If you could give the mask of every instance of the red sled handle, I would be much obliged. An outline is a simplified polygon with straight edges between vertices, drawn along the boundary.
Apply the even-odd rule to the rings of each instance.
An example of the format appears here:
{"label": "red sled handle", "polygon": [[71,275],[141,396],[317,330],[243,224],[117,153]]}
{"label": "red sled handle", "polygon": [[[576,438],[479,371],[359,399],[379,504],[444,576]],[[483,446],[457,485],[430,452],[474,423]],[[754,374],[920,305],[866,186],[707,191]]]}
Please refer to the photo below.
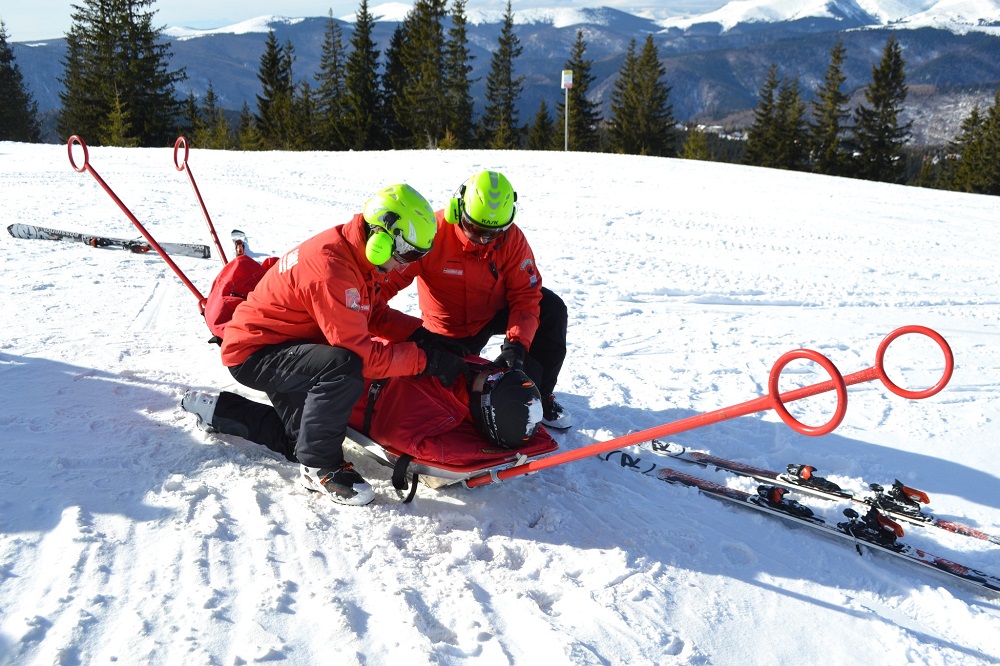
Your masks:
{"label": "red sled handle", "polygon": [[[843,377],[833,363],[823,355],[811,350],[801,349],[785,353],[772,367],[768,384],[768,395],[737,405],[702,414],[565,452],[533,460],[521,465],[468,479],[464,484],[471,488],[480,486],[640,443],[654,439],[659,439],[697,428],[768,409],[774,409],[785,423],[795,431],[811,436],[828,434],[840,425],[846,413],[847,403],[846,386],[878,379],[892,392],[905,398],[920,399],[935,395],[947,385],[954,371],[954,360],[952,351],[946,340],[936,332],[923,326],[911,325],[896,329],[883,340],[878,349],[874,366]],[[944,356],[945,368],[940,380],[927,390],[904,390],[890,380],[884,369],[884,355],[890,344],[900,336],[912,333],[927,336],[939,346]],[[837,395],[837,406],[831,420],[822,426],[808,426],[795,419],[784,405],[792,401],[826,392],[834,389]],[[778,393],[778,381],[782,371],[791,361],[797,359],[811,360],[821,365],[830,375],[830,380],[783,393]]]}
{"label": "red sled handle", "polygon": [[[220,257],[224,265],[228,263],[228,260],[222,245],[219,239],[204,201],[188,164],[189,150],[187,139],[183,136],[179,136],[175,142],[173,156],[175,168],[179,171],[184,171],[187,173],[194,192],[207,223],[211,235],[219,252]],[[178,162],[179,151],[183,147],[183,159]]]}
{"label": "red sled handle", "polygon": [[[88,172],[101,186],[139,231],[146,240],[157,252],[199,301],[199,310],[203,312],[206,299],[186,276],[155,239],[151,235],[97,172],[89,163],[89,153],[86,143],[78,135],[73,135],[68,139],[67,148],[70,162],[73,169],[79,173]],[[83,162],[79,167],[74,157],[74,145],[78,145],[82,148]]]}

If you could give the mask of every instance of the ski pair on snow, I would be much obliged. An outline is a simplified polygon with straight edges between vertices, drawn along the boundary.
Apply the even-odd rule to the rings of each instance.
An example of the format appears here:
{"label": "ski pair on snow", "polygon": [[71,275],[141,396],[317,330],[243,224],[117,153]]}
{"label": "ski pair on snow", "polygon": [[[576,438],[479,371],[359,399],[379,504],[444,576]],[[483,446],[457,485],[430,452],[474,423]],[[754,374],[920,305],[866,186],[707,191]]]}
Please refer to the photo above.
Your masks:
{"label": "ski pair on snow", "polygon": [[[142,239],[131,239],[111,237],[67,231],[27,224],[15,223],[6,227],[9,233],[13,238],[36,240],[67,240],[73,242],[80,242],[92,247],[121,249],[140,254],[151,252],[153,248],[149,243]],[[199,244],[177,243],[161,243],[160,245],[167,254],[200,258],[209,258],[211,254],[209,246]]]}
{"label": "ski pair on snow", "polygon": [[1000,537],[982,531],[962,523],[938,518],[921,510],[921,505],[929,504],[930,500],[925,492],[908,487],[896,479],[889,489],[877,483],[868,484],[873,494],[860,496],[844,490],[827,479],[815,475],[816,468],[809,465],[789,464],[785,473],[755,467],[702,452],[694,451],[675,443],[652,440],[649,444],[653,451],[706,468],[710,467],[773,484],[810,496],[833,500],[844,499],[876,509],[882,514],[895,520],[917,525],[937,528],[953,533],[991,542],[1000,546]]}
{"label": "ski pair on snow", "polygon": [[[994,592],[1000,592],[1000,577],[927,552],[900,541],[903,531],[899,524],[872,505],[864,515],[850,508],[844,510],[845,521],[834,524],[817,515],[808,507],[785,496],[789,489],[781,485],[761,484],[755,494],[697,477],[644,460],[625,451],[617,450],[600,456],[604,461],[617,462],[620,466],[669,483],[695,488],[705,495],[730,502],[809,527],[823,533],[853,542],[859,554],[863,554],[863,547],[886,553],[922,567],[935,569],[951,577]],[[698,462],[699,466],[706,467],[704,463]],[[748,473],[742,476],[753,478]]]}

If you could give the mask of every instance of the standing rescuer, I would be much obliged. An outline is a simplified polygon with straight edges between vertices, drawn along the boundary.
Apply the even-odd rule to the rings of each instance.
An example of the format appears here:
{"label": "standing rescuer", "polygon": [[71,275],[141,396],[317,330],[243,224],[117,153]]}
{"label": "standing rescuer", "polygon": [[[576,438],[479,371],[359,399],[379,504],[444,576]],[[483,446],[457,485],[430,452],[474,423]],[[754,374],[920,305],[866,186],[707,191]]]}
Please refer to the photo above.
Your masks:
{"label": "standing rescuer", "polygon": [[361,395],[365,378],[430,375],[447,385],[469,370],[463,359],[448,350],[451,343],[427,331],[418,341],[407,341],[421,320],[389,308],[376,292],[390,274],[430,252],[436,233],[435,215],[427,200],[409,185],[399,184],[382,189],[365,204],[364,212],[303,242],[279,259],[236,310],[225,330],[221,347],[222,361],[240,384],[267,394],[271,404],[262,404],[228,391],[218,395],[190,390],[182,400],[182,408],[197,415],[202,428],[255,441],[301,464],[300,479],[307,488],[327,494],[335,503],[365,505],[374,499],[374,490],[344,457],[343,444],[352,408]]}

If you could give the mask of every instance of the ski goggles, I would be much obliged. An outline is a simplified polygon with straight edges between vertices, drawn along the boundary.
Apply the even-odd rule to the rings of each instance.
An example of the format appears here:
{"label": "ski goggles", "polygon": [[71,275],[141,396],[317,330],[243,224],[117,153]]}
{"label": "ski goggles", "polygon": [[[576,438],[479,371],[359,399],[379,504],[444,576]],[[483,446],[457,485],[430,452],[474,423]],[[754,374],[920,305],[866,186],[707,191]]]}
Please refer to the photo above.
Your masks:
{"label": "ski goggles", "polygon": [[509,222],[501,227],[488,227],[481,225],[470,218],[463,210],[460,216],[459,222],[462,228],[474,242],[485,245],[502,235],[510,226],[513,220],[513,215]]}
{"label": "ski goggles", "polygon": [[393,229],[394,247],[392,256],[399,262],[407,264],[420,259],[428,253],[433,245],[425,249],[416,247],[407,241],[397,229]]}

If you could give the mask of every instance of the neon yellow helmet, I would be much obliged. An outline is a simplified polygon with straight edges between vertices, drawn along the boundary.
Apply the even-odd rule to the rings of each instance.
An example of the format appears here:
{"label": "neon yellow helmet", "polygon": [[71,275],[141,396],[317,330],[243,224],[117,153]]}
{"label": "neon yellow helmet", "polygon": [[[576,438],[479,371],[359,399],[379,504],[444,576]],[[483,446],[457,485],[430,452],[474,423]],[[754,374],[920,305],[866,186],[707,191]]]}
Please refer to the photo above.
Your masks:
{"label": "neon yellow helmet", "polygon": [[452,200],[446,215],[447,222],[458,223],[463,213],[470,222],[481,227],[498,230],[505,228],[512,223],[516,212],[517,195],[507,178],[501,172],[484,170],[470,177],[459,189],[457,198]]}
{"label": "neon yellow helmet", "polygon": [[385,264],[391,256],[404,263],[418,259],[431,249],[437,226],[434,211],[426,199],[408,184],[397,184],[382,189],[366,202],[363,214],[372,231],[366,246],[366,257],[376,266]]}

